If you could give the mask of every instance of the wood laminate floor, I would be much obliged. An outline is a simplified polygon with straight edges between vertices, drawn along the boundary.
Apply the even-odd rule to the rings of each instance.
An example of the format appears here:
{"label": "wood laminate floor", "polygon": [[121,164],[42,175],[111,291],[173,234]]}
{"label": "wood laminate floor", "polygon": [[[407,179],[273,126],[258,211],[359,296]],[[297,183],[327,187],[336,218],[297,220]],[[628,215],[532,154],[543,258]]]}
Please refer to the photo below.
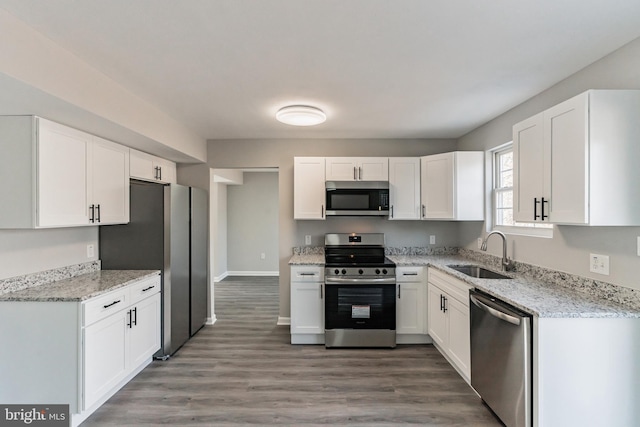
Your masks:
{"label": "wood laminate floor", "polygon": [[502,425],[432,345],[401,345],[394,349],[326,349],[322,346],[292,346],[289,342],[289,326],[275,326],[278,313],[278,278],[242,278],[234,277],[215,284],[216,325],[204,327],[168,361],[155,361],[108,401],[85,422],[83,426],[146,426],[305,425],[393,426],[400,425],[441,426],[498,426]]}

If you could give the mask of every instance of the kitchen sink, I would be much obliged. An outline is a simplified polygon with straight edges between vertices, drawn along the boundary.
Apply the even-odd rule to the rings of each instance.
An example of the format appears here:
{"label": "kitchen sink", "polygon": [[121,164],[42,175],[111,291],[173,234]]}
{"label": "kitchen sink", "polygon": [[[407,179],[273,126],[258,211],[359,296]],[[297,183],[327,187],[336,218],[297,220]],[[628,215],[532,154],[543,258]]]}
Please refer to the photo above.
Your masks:
{"label": "kitchen sink", "polygon": [[477,278],[488,279],[511,279],[511,277],[486,269],[480,266],[474,265],[448,265],[448,267],[453,269],[466,275]]}

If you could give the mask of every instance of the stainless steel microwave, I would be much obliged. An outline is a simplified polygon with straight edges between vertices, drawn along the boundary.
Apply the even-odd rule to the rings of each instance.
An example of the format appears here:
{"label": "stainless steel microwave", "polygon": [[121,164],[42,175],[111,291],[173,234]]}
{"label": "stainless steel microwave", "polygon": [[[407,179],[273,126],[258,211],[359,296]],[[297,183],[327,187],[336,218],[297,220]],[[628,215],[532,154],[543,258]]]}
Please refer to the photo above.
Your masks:
{"label": "stainless steel microwave", "polygon": [[341,216],[389,216],[389,183],[386,181],[326,181],[326,215]]}

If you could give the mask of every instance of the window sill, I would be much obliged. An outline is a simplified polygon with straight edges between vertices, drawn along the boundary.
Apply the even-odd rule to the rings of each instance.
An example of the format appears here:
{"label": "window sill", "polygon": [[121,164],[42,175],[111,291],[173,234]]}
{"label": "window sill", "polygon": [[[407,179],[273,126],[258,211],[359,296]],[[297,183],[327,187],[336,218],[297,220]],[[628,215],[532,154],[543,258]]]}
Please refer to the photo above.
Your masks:
{"label": "window sill", "polygon": [[539,228],[529,227],[507,226],[496,226],[492,229],[498,230],[508,235],[513,235],[533,237],[546,238],[553,238],[553,228]]}

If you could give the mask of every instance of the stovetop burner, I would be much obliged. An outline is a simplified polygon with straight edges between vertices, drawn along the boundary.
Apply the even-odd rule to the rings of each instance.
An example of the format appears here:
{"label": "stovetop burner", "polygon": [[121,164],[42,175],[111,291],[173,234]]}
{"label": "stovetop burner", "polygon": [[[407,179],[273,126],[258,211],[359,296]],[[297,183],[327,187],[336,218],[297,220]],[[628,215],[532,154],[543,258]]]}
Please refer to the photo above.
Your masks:
{"label": "stovetop burner", "polygon": [[364,278],[395,277],[395,263],[385,256],[384,249],[384,234],[379,233],[353,234],[325,234],[325,276],[339,276],[353,278]]}

